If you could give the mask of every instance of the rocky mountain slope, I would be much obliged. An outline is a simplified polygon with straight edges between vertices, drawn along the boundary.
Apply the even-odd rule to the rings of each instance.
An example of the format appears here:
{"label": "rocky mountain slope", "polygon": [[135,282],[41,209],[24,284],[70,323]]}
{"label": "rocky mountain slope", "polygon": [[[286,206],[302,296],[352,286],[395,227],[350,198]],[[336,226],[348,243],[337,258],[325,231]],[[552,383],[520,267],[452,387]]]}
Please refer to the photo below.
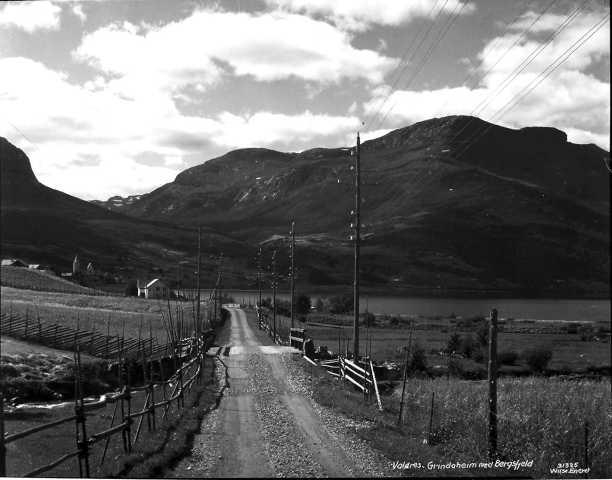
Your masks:
{"label": "rocky mountain slope", "polygon": [[[113,212],[45,186],[36,180],[27,155],[0,136],[0,159],[1,197],[0,201],[2,258],[16,256],[32,263],[47,263],[58,269],[70,270],[72,259],[77,252],[84,261],[91,262],[104,271],[119,273],[125,278],[148,277],[154,273],[166,272],[175,278],[178,262],[187,262],[188,266],[183,266],[182,273],[192,280],[192,267],[197,245],[197,233],[194,227],[138,219]],[[202,242],[204,255],[204,274],[212,277],[216,268],[215,261],[208,257],[212,254],[217,255],[221,249],[232,255],[243,254],[247,245],[209,229],[204,229]]]}
{"label": "rocky mountain slope", "polygon": [[[552,128],[507,129],[472,117],[457,116],[426,120],[362,144],[364,246],[363,281],[371,286],[435,289],[501,290],[538,295],[586,295],[609,291],[609,177],[603,161],[610,155],[596,146],[569,144],[564,133]],[[351,276],[351,248],[348,240],[352,201],[350,164],[353,160],[346,149],[314,149],[299,153],[285,153],[259,148],[236,150],[182,172],[171,182],[118,209],[132,216],[182,225],[196,221],[253,243],[280,248],[292,218],[296,221],[302,281],[314,284],[347,284]]]}

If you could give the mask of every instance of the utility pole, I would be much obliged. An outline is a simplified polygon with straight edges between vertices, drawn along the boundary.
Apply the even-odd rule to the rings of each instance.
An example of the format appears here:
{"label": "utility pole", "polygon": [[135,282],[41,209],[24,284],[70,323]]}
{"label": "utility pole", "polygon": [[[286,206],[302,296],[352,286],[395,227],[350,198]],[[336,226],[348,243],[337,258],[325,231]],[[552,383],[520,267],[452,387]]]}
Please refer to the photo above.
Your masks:
{"label": "utility pole", "polygon": [[360,137],[358,131],[355,158],[355,199],[354,222],[354,302],[353,342],[353,349],[355,362],[359,359],[359,285],[360,253],[360,230],[361,226],[360,209],[361,204],[360,191]]}
{"label": "utility pole", "polygon": [[261,308],[262,296],[261,283],[261,279],[262,271],[261,273],[262,265],[262,251],[261,247],[259,247],[257,259],[257,265],[258,271],[257,275],[258,293],[259,302],[258,304],[259,308]]}
{"label": "utility pole", "polygon": [[496,309],[492,309],[490,317],[489,334],[489,347],[488,370],[489,392],[489,400],[488,451],[489,461],[493,460],[497,454],[497,334],[498,312]]}
{"label": "utility pole", "polygon": [[273,340],[276,344],[276,288],[277,284],[276,277],[276,255],[277,251],[274,249],[272,256],[272,284],[273,296],[272,300],[273,312]]}
{"label": "utility pole", "polygon": [[200,283],[201,275],[201,227],[198,227],[198,241],[197,264],[196,282],[197,294],[196,319],[195,332],[196,338],[200,338],[201,328],[200,322],[201,294],[201,287]]}
{"label": "utility pole", "polygon": [[291,328],[294,328],[295,304],[295,266],[294,262],[295,254],[295,223],[292,219],[291,225],[291,229],[290,233],[291,237],[290,258],[290,276],[291,282],[290,286],[291,294]]}

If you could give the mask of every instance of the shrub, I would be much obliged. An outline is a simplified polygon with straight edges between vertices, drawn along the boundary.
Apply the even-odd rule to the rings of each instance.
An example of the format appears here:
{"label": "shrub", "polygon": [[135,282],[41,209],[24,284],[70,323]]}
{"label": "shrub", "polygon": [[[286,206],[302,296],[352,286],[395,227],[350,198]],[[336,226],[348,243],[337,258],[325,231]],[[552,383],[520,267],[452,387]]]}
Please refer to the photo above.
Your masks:
{"label": "shrub", "polygon": [[295,313],[304,315],[309,313],[311,309],[311,300],[309,296],[305,295],[299,295],[296,300]]}
{"label": "shrub", "polygon": [[503,352],[498,352],[497,357],[497,361],[499,364],[514,365],[518,359],[519,356],[517,352],[513,351],[501,351]]}
{"label": "shrub", "polygon": [[545,348],[541,347],[530,349],[523,352],[523,357],[527,364],[534,373],[539,373],[543,372],[546,368],[552,357],[552,353],[550,349]]}
{"label": "shrub", "polygon": [[457,333],[453,333],[449,338],[446,345],[445,352],[450,353],[457,352],[459,349],[461,341],[461,336]]}
{"label": "shrub", "polygon": [[346,294],[342,295],[334,296],[329,299],[330,304],[329,309],[330,313],[339,314],[343,314],[352,312],[353,308],[353,296],[350,294]]}
{"label": "shrub", "polygon": [[459,346],[459,353],[470,359],[477,348],[476,342],[472,336],[468,335],[469,336],[462,337]]}
{"label": "shrub", "polygon": [[476,332],[476,337],[478,342],[481,346],[485,346],[488,345],[489,331],[489,327],[487,323],[483,322],[479,324],[479,325]]}
{"label": "shrub", "polygon": [[138,289],[136,281],[132,280],[128,282],[128,283],[125,290],[125,296],[128,297],[134,297],[138,296]]}
{"label": "shrub", "polygon": [[324,303],[322,299],[320,298],[318,298],[315,304],[315,308],[317,312],[323,312],[324,310]]}
{"label": "shrub", "polygon": [[367,326],[371,326],[375,324],[376,319],[374,314],[370,312],[366,312],[361,315],[363,322],[363,324]]}
{"label": "shrub", "polygon": [[416,344],[413,348],[411,356],[410,355],[409,369],[414,372],[419,371],[427,371],[427,360],[426,356],[425,351],[420,345]]}

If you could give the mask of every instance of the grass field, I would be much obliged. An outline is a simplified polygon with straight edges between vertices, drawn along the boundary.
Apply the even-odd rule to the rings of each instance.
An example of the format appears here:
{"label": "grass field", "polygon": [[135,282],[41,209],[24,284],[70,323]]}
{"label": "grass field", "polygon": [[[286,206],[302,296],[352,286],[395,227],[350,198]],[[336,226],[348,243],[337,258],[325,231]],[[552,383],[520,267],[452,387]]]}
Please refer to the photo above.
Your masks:
{"label": "grass field", "polygon": [[[167,337],[162,318],[162,313],[168,315],[168,304],[158,300],[150,300],[132,297],[116,297],[94,296],[72,293],[46,292],[36,292],[6,287],[2,287],[2,298],[1,302],[2,312],[26,315],[35,322],[39,317],[42,324],[59,323],[68,327],[76,328],[78,323],[80,329],[95,330],[106,335],[107,327],[110,335],[122,335],[125,328],[125,337],[138,338],[139,333],[148,338],[150,326],[154,337],[161,343],[166,343]],[[191,325],[192,319],[192,304],[184,302],[177,304],[183,312],[184,321]],[[172,316],[176,316],[177,302],[171,302]]]}
{"label": "grass field", "polygon": [[[553,355],[548,367],[552,370],[567,371],[581,371],[594,367],[609,367],[611,347],[609,341],[582,341],[580,334],[556,333],[542,333],[538,334],[501,332],[498,335],[498,352],[514,351],[520,355],[524,350],[536,347],[550,348]],[[404,354],[403,348],[408,345],[410,338],[409,328],[387,327],[376,327],[366,328],[362,325],[360,329],[360,352],[364,354],[368,353],[376,361],[387,361],[404,362]],[[295,327],[306,329],[307,337],[312,338],[316,346],[323,345],[333,352],[337,352],[340,345],[340,351],[344,352],[347,346],[352,352],[352,326],[338,325],[325,327],[308,323],[295,322]],[[422,347],[427,355],[428,365],[432,367],[438,365],[445,366],[448,358],[437,353],[446,346],[450,333],[439,330],[414,330],[413,332],[412,342]],[[290,318],[277,315],[277,329],[283,338],[287,337],[290,324]],[[475,334],[469,331],[459,331],[462,335]],[[527,367],[519,360],[516,367]],[[341,318],[338,323],[347,321]]]}
{"label": "grass field", "polygon": [[2,266],[0,269],[0,285],[22,289],[54,292],[75,293],[103,294],[100,291],[85,287],[69,281],[55,275],[49,272],[20,267]]}
{"label": "grass field", "polygon": [[[431,471],[426,468],[428,462],[443,464],[450,462],[487,462],[487,424],[488,386],[486,381],[468,381],[451,378],[424,379],[410,378],[407,383],[404,413],[401,425],[397,425],[401,392],[398,386],[390,395],[384,395],[382,399],[384,411],[380,413],[373,403],[365,401],[363,395],[320,369],[312,369],[298,355],[293,358],[308,375],[312,374],[315,397],[318,402],[357,420],[367,420],[369,427],[357,430],[357,434],[383,453],[392,461],[421,462],[425,468],[403,471],[406,476],[489,476],[521,474],[537,478],[551,477],[549,469],[562,462],[575,462],[584,467],[584,449],[585,425],[588,425],[588,448],[590,477],[611,478],[612,467],[608,460],[612,456],[611,437],[612,400],[609,381],[566,381],[548,378],[504,378],[500,380],[498,390],[498,450],[501,461],[533,460],[533,467],[516,472],[503,469],[473,469],[444,471]],[[432,395],[434,399],[431,434],[429,430]]]}

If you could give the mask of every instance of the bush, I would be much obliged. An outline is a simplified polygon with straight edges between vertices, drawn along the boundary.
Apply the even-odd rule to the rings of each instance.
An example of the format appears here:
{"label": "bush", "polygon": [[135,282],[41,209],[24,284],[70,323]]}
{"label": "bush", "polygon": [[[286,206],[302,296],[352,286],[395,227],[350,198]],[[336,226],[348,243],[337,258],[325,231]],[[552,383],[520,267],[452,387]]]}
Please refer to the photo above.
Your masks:
{"label": "bush", "polygon": [[128,283],[125,290],[125,296],[128,297],[134,297],[138,296],[138,289],[136,281],[132,280],[128,282]]}
{"label": "bush", "polygon": [[552,353],[550,349],[540,347],[536,348],[530,349],[523,352],[523,357],[527,364],[534,373],[540,373],[544,371],[548,365],[552,357]]}
{"label": "bush", "polygon": [[410,359],[409,365],[409,369],[414,372],[419,371],[427,371],[427,360],[426,356],[425,351],[420,345],[416,344],[413,349]]}
{"label": "bush", "polygon": [[299,314],[304,315],[309,313],[311,309],[311,300],[309,296],[304,295],[300,295],[296,298],[295,313]]}
{"label": "bush", "polygon": [[459,349],[461,341],[461,336],[457,333],[452,333],[447,342],[447,344],[445,348],[445,352],[451,354],[449,353],[457,352]]}
{"label": "bush", "polygon": [[353,310],[353,298],[352,294],[346,294],[342,295],[334,296],[329,299],[330,304],[329,309],[330,313],[337,314],[342,314],[351,313]]}
{"label": "bush", "polygon": [[476,332],[476,336],[478,343],[482,346],[486,346],[488,345],[489,333],[489,326],[487,323],[483,322],[484,323],[480,323],[478,327]]}
{"label": "bush", "polygon": [[317,312],[323,312],[324,310],[324,303],[322,299],[320,298],[318,298],[315,304],[315,308]]}
{"label": "bush", "polygon": [[364,326],[365,325],[369,327],[374,325],[376,319],[374,314],[370,312],[366,312],[361,315]]}
{"label": "bush", "polygon": [[463,355],[468,358],[472,358],[473,353],[476,351],[477,347],[476,343],[474,339],[471,335],[467,335],[469,336],[462,337],[460,342],[458,351]]}
{"label": "bush", "polygon": [[514,365],[518,359],[519,356],[517,352],[513,351],[505,351],[501,352],[498,352],[497,357],[497,361],[499,364]]}

